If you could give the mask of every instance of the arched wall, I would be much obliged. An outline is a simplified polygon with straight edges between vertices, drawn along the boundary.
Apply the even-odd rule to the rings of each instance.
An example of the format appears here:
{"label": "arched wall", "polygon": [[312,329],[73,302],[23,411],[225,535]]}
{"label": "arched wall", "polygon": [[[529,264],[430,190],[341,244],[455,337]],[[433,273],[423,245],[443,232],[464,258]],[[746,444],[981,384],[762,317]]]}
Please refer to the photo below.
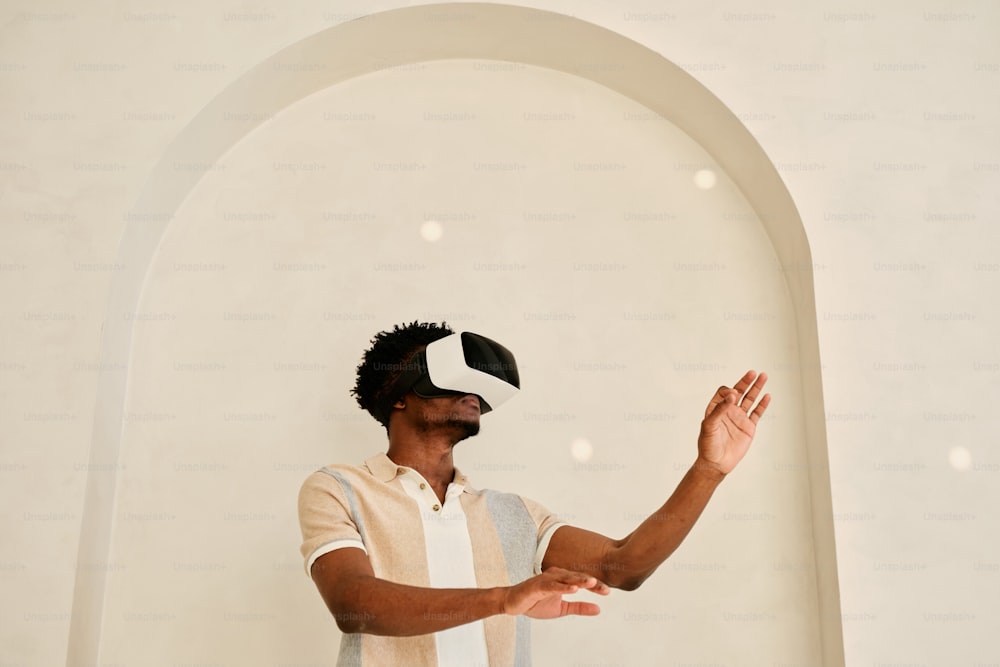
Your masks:
{"label": "arched wall", "polygon": [[[714,158],[745,197],[763,225],[783,269],[797,328],[813,536],[825,665],[843,663],[831,506],[810,252],[796,209],[776,170],[742,123],[692,77],[659,55],[615,33],[572,18],[541,11],[502,5],[452,4],[408,8],[375,15],[323,31],[269,58],[220,94],[183,131],[155,168],[129,217],[116,260],[128,268],[115,274],[102,338],[102,368],[127,363],[132,347],[134,321],[112,315],[137,310],[151,262],[175,212],[204,174],[197,170],[177,170],[175,164],[210,165],[267,118],[303,98],[348,79],[410,63],[461,58],[505,61],[541,67],[582,77],[622,94],[662,116],[697,142]],[[112,536],[127,380],[125,373],[101,373],[99,385],[79,559],[82,564],[107,562]],[[97,663],[108,574],[106,568],[80,568],[75,591],[68,664]],[[324,62],[322,69],[298,67],[294,64]],[[247,122],[231,122],[234,115]]]}

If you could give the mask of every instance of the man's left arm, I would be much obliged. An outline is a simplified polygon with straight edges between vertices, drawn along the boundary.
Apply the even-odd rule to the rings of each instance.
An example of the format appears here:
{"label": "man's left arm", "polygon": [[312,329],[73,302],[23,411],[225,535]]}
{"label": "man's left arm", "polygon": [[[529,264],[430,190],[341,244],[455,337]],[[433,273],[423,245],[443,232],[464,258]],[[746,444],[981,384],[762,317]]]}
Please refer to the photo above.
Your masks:
{"label": "man's left arm", "polygon": [[760,395],[767,380],[766,374],[749,371],[732,387],[720,387],[708,404],[698,440],[698,457],[665,504],[623,539],[613,540],[597,533],[571,526],[561,526],[554,531],[542,564],[543,569],[553,566],[591,574],[612,587],[630,590],[637,588],[683,541],[701,514],[715,490],[728,473],[732,471],[746,453],[754,437],[756,426],[770,403],[770,394]]}

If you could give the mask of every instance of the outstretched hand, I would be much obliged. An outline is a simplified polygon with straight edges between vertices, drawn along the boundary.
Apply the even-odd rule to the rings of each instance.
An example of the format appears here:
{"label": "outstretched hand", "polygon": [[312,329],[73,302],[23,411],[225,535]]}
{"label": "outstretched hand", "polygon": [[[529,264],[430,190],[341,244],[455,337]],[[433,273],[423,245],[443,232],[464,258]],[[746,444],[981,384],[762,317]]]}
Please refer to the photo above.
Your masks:
{"label": "outstretched hand", "polygon": [[593,576],[556,567],[549,567],[542,574],[535,576],[507,589],[503,607],[504,613],[512,615],[524,614],[530,617],[541,619],[557,618],[568,615],[597,615],[600,611],[599,606],[593,603],[577,601],[564,601],[561,596],[575,593],[582,588],[601,595],[608,595],[611,589]]}
{"label": "outstretched hand", "polygon": [[731,472],[747,452],[755,434],[756,426],[770,403],[771,394],[765,394],[757,400],[767,380],[767,375],[750,370],[732,388],[724,386],[719,388],[707,406],[698,441],[698,466],[716,472],[723,476]]}

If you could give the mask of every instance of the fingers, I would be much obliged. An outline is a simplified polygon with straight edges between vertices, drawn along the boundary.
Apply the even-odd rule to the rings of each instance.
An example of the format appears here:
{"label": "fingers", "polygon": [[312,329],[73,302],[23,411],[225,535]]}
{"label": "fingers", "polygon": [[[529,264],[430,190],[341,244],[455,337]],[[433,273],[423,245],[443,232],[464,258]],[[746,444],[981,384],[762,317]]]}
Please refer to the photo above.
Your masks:
{"label": "fingers", "polygon": [[593,576],[582,573],[555,567],[549,567],[544,571],[543,575],[548,575],[555,578],[549,582],[551,583],[570,587],[574,590],[570,592],[575,592],[579,589],[589,590],[597,594],[606,595],[610,593],[610,588],[604,583]]}
{"label": "fingers", "polygon": [[593,593],[601,595],[608,595],[611,589],[603,582],[591,576],[587,583],[579,586],[580,589],[587,590]]}
{"label": "fingers", "polygon": [[568,602],[564,601],[561,611],[561,615],[571,615],[594,616],[600,614],[600,607],[596,604],[587,602],[571,601]]}
{"label": "fingers", "polygon": [[[744,412],[752,415],[757,411],[753,407],[769,377],[764,372],[759,374],[753,370],[748,370],[732,388],[725,386],[719,387],[707,406],[705,413],[706,419],[722,403],[726,402],[738,404]],[[763,410],[757,416],[757,420],[763,415]]]}
{"label": "fingers", "polygon": [[765,394],[761,399],[756,408],[749,415],[750,420],[755,424],[757,424],[769,405],[771,400],[771,394]]}
{"label": "fingers", "polygon": [[[762,372],[757,376],[753,371],[749,371],[734,388],[743,394],[743,399],[740,403],[741,409],[749,413],[767,380],[767,374]],[[756,375],[756,377],[752,384],[742,390],[740,388],[740,384],[752,374]]]}
{"label": "fingers", "polygon": [[566,583],[574,583],[581,584],[594,577],[580,572],[569,570],[555,566],[544,569],[543,574],[548,575]]}
{"label": "fingers", "polygon": [[507,589],[504,597],[502,609],[504,613],[515,615],[525,614],[534,618],[546,619],[569,615],[596,615],[600,611],[598,606],[592,603],[562,600],[562,596],[577,593],[581,588],[606,596],[610,591],[606,584],[589,575],[556,567],[550,567],[541,574]]}
{"label": "fingers", "polygon": [[[734,393],[734,389],[724,386],[720,386],[709,402],[705,412],[705,417],[708,417],[721,403],[726,402],[729,395]],[[734,402],[731,398],[729,402]]]}
{"label": "fingers", "polygon": [[740,380],[732,387],[742,396],[752,384],[757,376],[757,373],[753,370],[748,370]]}

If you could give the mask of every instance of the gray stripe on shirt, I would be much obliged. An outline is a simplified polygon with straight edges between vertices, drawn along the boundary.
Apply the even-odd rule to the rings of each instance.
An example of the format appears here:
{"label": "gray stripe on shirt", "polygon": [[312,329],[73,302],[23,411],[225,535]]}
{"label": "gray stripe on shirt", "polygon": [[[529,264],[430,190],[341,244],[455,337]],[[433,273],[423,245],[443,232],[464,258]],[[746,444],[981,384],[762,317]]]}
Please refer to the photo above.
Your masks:
{"label": "gray stripe on shirt", "polygon": [[[362,654],[362,642],[364,635],[360,633],[342,634],[340,649],[337,663],[338,667],[359,667],[363,665]],[[364,544],[367,550],[367,543],[364,526],[358,506],[357,497],[351,484],[339,473],[324,467],[320,471],[333,477],[341,486],[347,498],[352,519],[356,526]]]}
{"label": "gray stripe on shirt", "polygon": [[[513,494],[485,490],[488,510],[499,537],[507,568],[510,585],[519,583],[533,576],[534,558],[537,547],[537,527],[520,498]],[[530,618],[524,615],[516,616],[514,665],[527,667],[531,665],[530,630]]]}

